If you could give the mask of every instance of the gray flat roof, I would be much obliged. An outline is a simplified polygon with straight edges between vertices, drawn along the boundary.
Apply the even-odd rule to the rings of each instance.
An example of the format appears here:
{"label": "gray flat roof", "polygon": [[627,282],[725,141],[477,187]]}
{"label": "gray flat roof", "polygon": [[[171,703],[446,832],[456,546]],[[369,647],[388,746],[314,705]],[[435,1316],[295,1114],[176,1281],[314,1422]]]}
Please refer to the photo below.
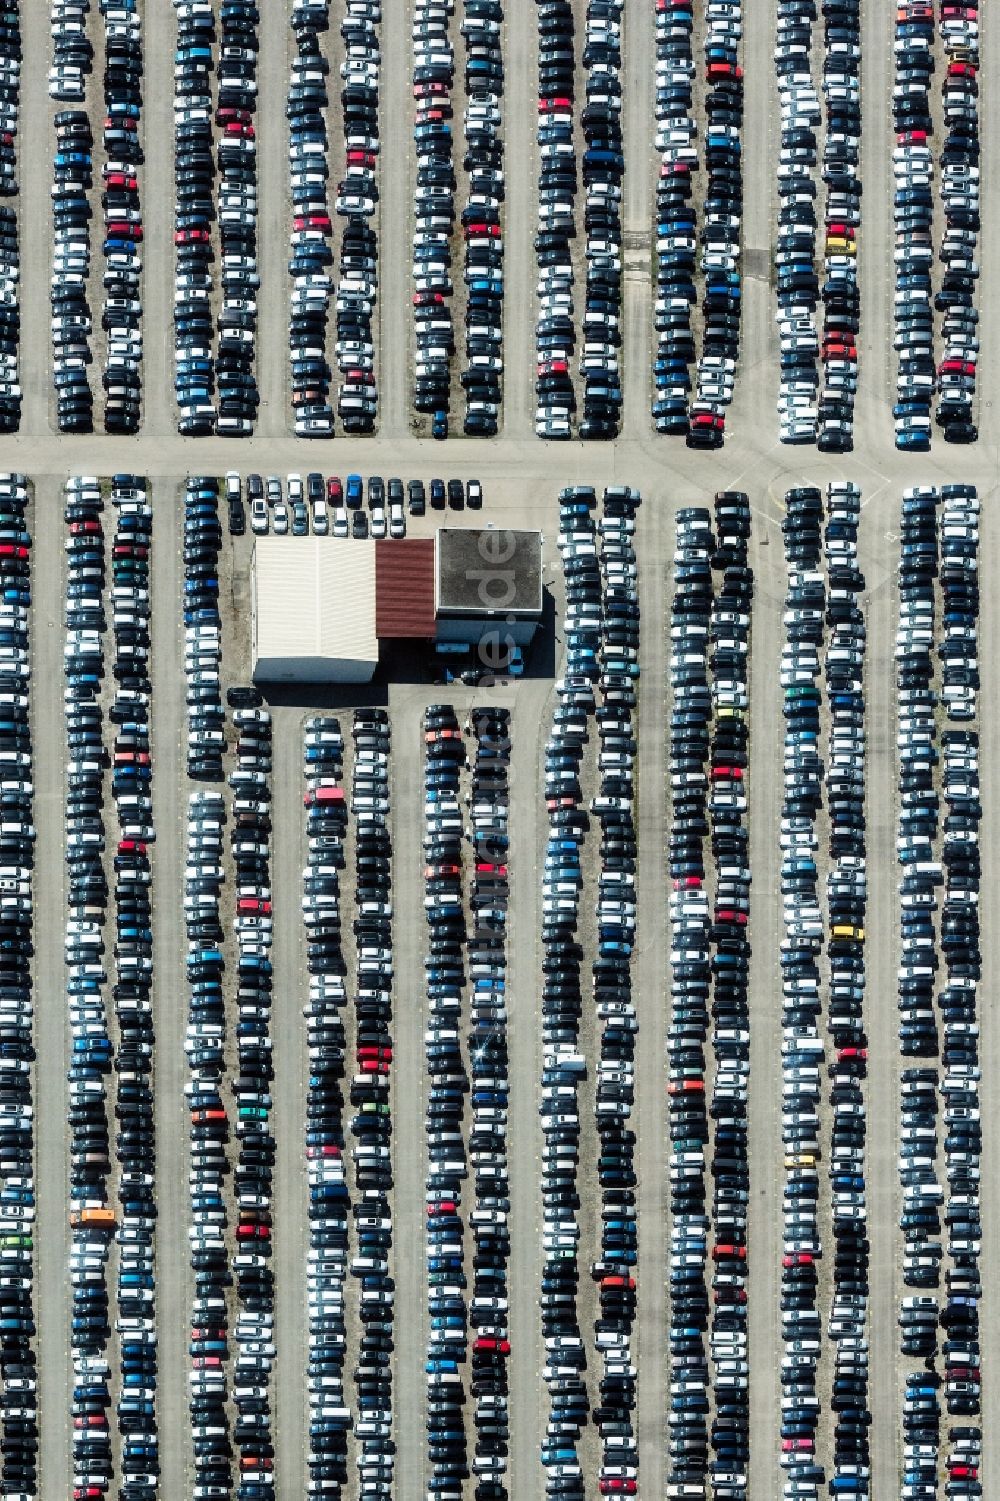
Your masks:
{"label": "gray flat roof", "polygon": [[542,609],[541,532],[501,528],[468,528],[442,527],[436,534],[435,576],[435,598],[437,613],[475,616],[538,615]]}

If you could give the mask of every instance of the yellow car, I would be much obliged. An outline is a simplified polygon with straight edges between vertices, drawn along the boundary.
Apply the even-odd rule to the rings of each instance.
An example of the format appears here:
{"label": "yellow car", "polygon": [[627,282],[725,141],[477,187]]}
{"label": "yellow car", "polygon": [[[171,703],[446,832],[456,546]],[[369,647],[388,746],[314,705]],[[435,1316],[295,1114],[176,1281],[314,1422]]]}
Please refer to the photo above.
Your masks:
{"label": "yellow car", "polygon": [[818,1159],[816,1155],[808,1153],[795,1154],[785,1155],[784,1164],[785,1169],[802,1168],[815,1168],[818,1163]]}

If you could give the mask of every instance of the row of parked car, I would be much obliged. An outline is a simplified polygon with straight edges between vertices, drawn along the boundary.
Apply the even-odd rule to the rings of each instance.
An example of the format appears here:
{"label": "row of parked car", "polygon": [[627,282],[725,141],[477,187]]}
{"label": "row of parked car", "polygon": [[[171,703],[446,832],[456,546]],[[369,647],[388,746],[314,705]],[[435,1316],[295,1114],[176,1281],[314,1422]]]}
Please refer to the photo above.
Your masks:
{"label": "row of parked car", "polygon": [[[121,1447],[120,1491],[135,1501],[151,1501],[159,1481],[159,1447],[153,1394],[157,1381],[157,1335],[155,1325],[155,1155],[152,1076],[154,1044],[152,915],[149,848],[154,839],[149,717],[151,698],[149,667],[151,614],[152,510],[142,478],[116,474],[110,489],[116,516],[111,570],[115,697],[108,715],[114,724],[112,790],[119,843],[114,865],[115,949],[116,982],[113,989],[118,1035],[114,1051],[116,1144],[119,1171],[117,1286],[119,1377],[116,1406]],[[73,1066],[92,1064],[99,1071],[111,1063],[101,1050],[105,1040],[94,1026],[87,1026],[85,1044],[74,1043]],[[92,1433],[108,1394],[94,1390],[82,1402]],[[93,722],[89,753],[97,753],[99,724]]]}
{"label": "row of parked car", "polygon": [[[818,1303],[819,1265],[823,1250],[820,1222],[820,1113],[826,1052],[820,1028],[823,1011],[821,957],[825,945],[829,968],[829,1009],[825,1021],[836,1052],[828,1067],[832,1113],[828,1177],[835,1248],[832,1295],[825,1331],[835,1352],[831,1403],[834,1428],[831,1494],[862,1498],[870,1485],[867,1313],[869,1291],[863,1084],[867,1053],[863,1025],[866,882],[864,665],[865,625],[858,601],[865,582],[856,564],[861,491],[850,482],[836,482],[824,495],[810,486],[786,492],[783,537],[788,574],[780,676],[785,724],[785,788],[781,817],[783,1134],[785,1156],[782,1280],[782,1457],[785,1496],[818,1498],[826,1476],[815,1449],[823,1405],[816,1386],[824,1323]],[[827,929],[821,903],[821,814],[825,803],[828,816]],[[826,764],[821,756],[824,707],[829,721]]]}
{"label": "row of parked car", "polygon": [[109,0],[103,5],[105,65],[103,139],[104,151],[102,205],[104,216],[104,299],[101,324],[107,339],[105,368],[102,374],[105,431],[115,433],[136,433],[140,422],[142,353],[142,256],[143,224],[138,179],[143,156],[139,135],[142,101],[143,61],[141,23],[136,0]]}
{"label": "row of parked car", "polygon": [[[214,14],[208,0],[174,0],[177,29],[174,89],[175,176],[175,387],[181,434],[200,435],[214,431],[227,436],[246,436],[252,433],[258,402],[254,363],[258,276],[256,243],[257,202],[254,115],[256,106],[257,8],[254,0],[228,0],[222,10],[215,121],[221,133],[215,150],[211,76],[216,66]],[[222,302],[217,327],[213,309],[213,224],[218,220]],[[219,175],[218,203],[214,196],[216,167]]]}
{"label": "row of parked car", "polygon": [[[235,1355],[232,1384],[238,1417],[232,1433],[238,1456],[238,1481],[240,1501],[274,1501],[274,1441],[270,1392],[275,1348],[274,1309],[274,1273],[271,1256],[273,1174],[276,1146],[270,1127],[273,1076],[271,1018],[273,996],[272,973],[271,803],[272,731],[270,713],[253,700],[259,696],[251,689],[236,689],[235,696],[246,700],[231,711],[237,764],[227,777],[233,796],[229,841],[235,887],[233,905],[237,976],[236,1075],[231,1080],[238,1152],[232,1186],[236,1203],[235,1250],[231,1261],[236,1294]],[[211,1089],[216,1065],[222,1070],[225,1022],[215,996],[209,1013],[214,1032],[198,1042],[219,1043],[219,1053],[211,1058]],[[209,1172],[212,1195],[224,1190],[225,1156],[222,1146]],[[224,1317],[218,1326],[200,1332],[205,1355],[226,1338]],[[224,1443],[215,1449],[225,1455]]]}
{"label": "row of parked car", "polygon": [[[698,242],[696,214],[692,204],[692,174],[700,164],[696,145],[697,123],[693,115],[692,88],[695,66],[692,53],[693,7],[681,0],[657,12],[656,73],[656,146],[661,158],[657,195],[657,282],[654,317],[657,335],[652,412],[658,431],[685,435],[689,447],[716,448],[724,442],[725,410],[732,398],[738,349],[742,290],[739,263],[742,204],[741,128],[743,113],[743,75],[739,60],[743,7],[732,3],[707,18],[704,39],[706,137],[704,157],[709,174],[701,211],[702,350],[697,356],[691,325],[691,307],[698,298],[695,277]],[[691,366],[697,361],[693,399]]]}
{"label": "row of parked car", "polygon": [[[188,798],[184,903],[186,934],[187,1025],[184,1045],[189,1071],[185,1091],[190,1117],[190,1223],[188,1233],[195,1288],[191,1318],[189,1392],[194,1496],[209,1498],[232,1487],[231,1438],[229,1430],[227,1365],[229,1332],[227,1293],[233,1278],[225,1236],[229,1217],[223,1188],[228,1188],[230,1126],[223,1087],[227,1026],[223,986],[225,967],[221,892],[224,879],[226,804],[221,789],[195,792]],[[226,720],[221,702],[217,556],[222,539],[217,510],[217,480],[191,475],[185,485],[184,554],[185,691],[188,720],[187,775],[222,781]],[[253,1374],[237,1400],[257,1401]]]}
{"label": "row of parked car", "polygon": [[583,179],[585,190],[585,243],[586,271],[581,372],[583,380],[583,416],[578,429],[581,440],[613,439],[619,431],[622,402],[620,351],[621,341],[624,147],[622,131],[621,32],[622,0],[588,0],[583,58],[586,75],[586,102],[580,119],[584,138]]}
{"label": "row of parked car", "polygon": [[[20,419],[21,398],[18,370],[18,355],[20,324],[19,303],[20,256],[16,209],[0,202],[0,433],[17,431]],[[0,9],[0,198],[14,198],[18,192],[16,141],[19,120],[20,78],[22,54],[19,12],[16,3]]]}
{"label": "row of parked car", "polygon": [[504,187],[502,112],[504,76],[501,30],[504,18],[501,0],[464,0],[462,26],[465,56],[464,165],[468,181],[468,197],[461,216],[465,247],[465,342],[466,364],[460,377],[465,394],[464,434],[495,437],[502,392],[503,352],[503,272],[504,256],[502,214]]}
{"label": "row of parked car", "polygon": [[[702,1496],[709,1480],[714,1494],[739,1501],[746,1496],[749,1438],[747,1295],[749,1015],[748,1011],[750,878],[747,803],[748,760],[747,687],[754,582],[748,563],[751,512],[744,493],[718,492],[713,515],[704,507],[685,507],[677,512],[670,633],[671,714],[669,767],[672,819],[669,836],[671,1017],[668,1035],[669,1174],[671,1217],[669,1270],[671,1307],[670,1336],[669,1495]],[[709,1095],[705,1051],[710,1037],[716,1065]],[[714,903],[709,907],[709,877],[714,870]]]}
{"label": "row of parked car", "polygon": [[[308,1494],[338,1494],[346,1473],[346,1432],[350,1420],[343,1387],[346,1357],[345,1289],[348,1266],[348,1187],[345,1175],[341,1080],[343,1076],[346,1038],[342,1013],[347,1001],[341,943],[340,871],[345,867],[346,805],[343,786],[343,742],[339,721],[327,715],[307,719],[304,729],[303,764],[309,860],[303,871],[301,901],[310,987],[305,1008],[309,1057],[305,1154],[308,1185],[307,1297],[308,1301]],[[363,1070],[354,1076],[349,1094],[362,1122],[381,1115],[389,1083],[376,1071]],[[359,1226],[359,1256],[376,1255],[385,1263],[386,1253],[365,1243],[373,1232]],[[359,967],[359,1012],[372,996]],[[381,1406],[391,1405],[387,1394]]]}
{"label": "row of parked car", "polygon": [[945,226],[938,255],[945,269],[936,302],[942,313],[941,332],[943,345],[937,367],[937,405],[934,418],[947,441],[970,442],[979,437],[973,414],[978,356],[978,313],[973,300],[980,269],[976,259],[980,225],[980,152],[978,98],[979,42],[978,6],[974,4],[954,6],[941,0],[939,11],[939,36],[947,64],[942,86],[942,110],[947,132],[940,149],[940,198]]}
{"label": "row of parked car", "polygon": [[[427,1277],[428,1338],[425,1361],[428,1494],[460,1498],[469,1472],[463,1404],[467,1398],[461,1368],[468,1359],[467,1279],[461,1199],[468,1168],[463,1129],[468,1076],[463,1058],[460,1026],[467,932],[463,887],[463,844],[465,828],[461,800],[461,773],[466,761],[463,736],[451,704],[429,704],[424,715],[424,906],[428,940],[424,963],[429,1022],[424,1037],[425,1062],[430,1082],[425,1122],[427,1148],[425,1258]],[[483,1086],[480,1092],[493,1109],[506,1109],[506,1079],[500,1089]]]}
{"label": "row of parked car", "polygon": [[[466,727],[477,737],[466,828],[462,811],[462,775],[467,759],[462,731],[451,705],[434,704],[425,711],[425,907],[429,936],[425,973],[429,1013],[424,1055],[431,1080],[427,1109],[426,1241],[429,1333],[426,1353],[428,1493],[459,1498],[470,1471],[461,1369],[471,1353],[470,1391],[475,1401],[475,1454],[471,1464],[478,1501],[502,1501],[509,1443],[507,1361],[509,1354],[509,1185],[506,1134],[509,1088],[506,1030],[506,920],[508,895],[509,711],[486,707],[475,708]],[[475,1173],[473,1206],[468,1220],[474,1242],[472,1295],[469,1299],[461,1200],[470,1159]],[[472,843],[471,926],[466,925],[463,886],[463,833]],[[461,1028],[465,980],[472,984],[465,1069]],[[467,1151],[464,1137],[465,1093],[473,1109]]]}
{"label": "row of parked car", "polygon": [[315,8],[294,7],[290,17],[296,49],[291,64],[285,111],[289,126],[288,160],[293,218],[289,240],[288,273],[292,283],[289,331],[289,353],[293,418],[296,436],[330,437],[334,432],[334,418],[330,395],[330,369],[326,353],[333,253],[329,242],[332,232],[327,186],[329,171],[325,111],[329,102],[327,83],[329,63],[322,51],[319,36],[329,27],[328,4]]}
{"label": "row of parked car", "polygon": [[[786,0],[780,9],[775,51],[782,124],[779,170],[779,239],[777,253],[777,318],[780,346],[779,433],[782,443],[816,443],[824,451],[848,451],[853,445],[853,410],[857,381],[857,337],[860,296],[857,283],[857,231],[860,221],[860,0],[823,0],[824,36],[823,90],[826,114],[822,174],[826,186],[823,251],[825,280],[821,288],[815,267],[817,221],[815,169],[818,164],[816,130],[823,116],[809,66],[815,9],[810,0]],[[816,311],[821,296],[824,306],[823,344],[817,338]],[[820,360],[825,390],[820,398]]]}
{"label": "row of parked car", "polygon": [[[215,217],[211,79],[214,24],[211,6],[192,0],[173,0],[177,29],[174,63],[174,181],[175,185],[174,374],[179,433],[189,436],[211,433],[215,417],[214,325],[212,303],[214,293],[212,227]],[[235,292],[255,298],[257,284],[252,268],[223,264],[222,279]]]}
{"label": "row of parked car", "polygon": [[87,367],[92,361],[93,322],[89,294],[92,249],[89,224],[91,212],[87,193],[92,186],[93,133],[86,109],[71,108],[55,111],[54,120],[56,137],[52,181],[53,255],[50,287],[51,333],[57,426],[61,432],[92,432],[94,396]]}
{"label": "row of parked car", "polygon": [[218,480],[213,476],[189,476],[185,484],[183,544],[185,673],[187,716],[187,776],[221,782],[225,744],[225,712],[222,701],[221,674],[222,649],[219,604],[218,558],[223,536],[218,510]]}
{"label": "row of parked car", "polygon": [[0,647],[0,753],[4,769],[0,781],[0,878],[4,883],[0,914],[3,992],[0,996],[0,1029],[4,1055],[0,1064],[0,1242],[9,1280],[0,1293],[0,1470],[4,1491],[35,1496],[38,1488],[38,1435],[33,1270],[34,1220],[34,1157],[31,1064],[34,1057],[31,964],[33,925],[32,878],[35,839],[32,787],[32,739],[30,721],[30,565],[32,540],[28,525],[30,499],[24,474],[0,473],[0,620],[5,637]]}
{"label": "row of parked car", "polygon": [[233,1276],[225,1237],[229,1218],[224,1195],[228,1165],[229,1120],[223,1093],[226,1023],[221,892],[224,875],[226,805],[222,791],[204,789],[188,798],[184,902],[186,933],[187,1021],[185,1041],[188,1075],[184,1088],[189,1114],[189,1248],[194,1287],[191,1314],[188,1387],[194,1497],[204,1501],[232,1488],[232,1474],[228,1408],[228,1291]]}
{"label": "row of parked car", "polygon": [[340,278],[337,288],[337,362],[341,377],[337,409],[345,433],[372,433],[377,413],[373,326],[378,292],[377,202],[380,197],[376,174],[379,149],[379,86],[380,54],[378,32],[382,12],[378,0],[351,0],[340,30],[348,51],[348,61],[340,68],[346,83],[342,92],[343,127],[346,155],[344,177],[339,181],[336,212],[345,221],[341,237]]}
{"label": "row of parked car", "polygon": [[[507,1361],[510,1353],[509,1214],[509,1156],[506,1148],[509,1065],[507,1038],[507,916],[509,893],[510,710],[483,705],[473,710],[464,728],[475,735],[476,746],[468,802],[473,872],[470,899],[473,922],[467,941],[468,969],[472,987],[467,1043],[471,1065],[472,1115],[468,1154],[474,1170],[474,1204],[471,1220],[474,1243],[472,1294],[468,1314],[472,1330],[472,1390],[475,1401],[475,1453],[471,1468],[477,1480],[477,1501],[506,1501],[505,1477],[509,1456],[509,1427]],[[496,1091],[497,1099],[483,1098]]]}
{"label": "row of parked car", "polygon": [[[330,367],[326,357],[326,336],[331,292],[332,228],[327,190],[328,169],[325,118],[329,65],[318,38],[329,26],[328,4],[295,7],[291,20],[297,43],[286,110],[290,125],[289,162],[294,213],[289,268],[293,284],[289,340],[296,435],[327,438],[333,434]],[[379,146],[378,103],[380,60],[378,29],[382,11],[376,0],[352,0],[340,25],[347,55],[340,68],[345,154],[344,176],[337,184],[336,212],[344,221],[336,302],[337,333],[336,356],[341,378],[338,409],[345,432],[372,432],[377,410],[372,323],[377,296],[376,169]]]}
{"label": "row of parked car", "polygon": [[454,79],[454,47],[450,36],[447,9],[419,0],[412,18],[414,115],[413,142],[417,165],[412,273],[416,351],[414,389],[414,410],[433,414],[432,430],[434,438],[447,438],[451,379],[450,362],[455,350],[452,312],[451,239],[455,216],[454,196],[456,185],[453,157],[451,97]]}
{"label": "row of parked car", "polygon": [[571,420],[576,405],[572,369],[576,348],[572,255],[576,232],[576,199],[578,187],[575,139],[575,18],[570,0],[539,0],[537,7],[538,41],[538,122],[536,135],[539,157],[538,208],[535,242],[538,272],[535,332],[536,356],[536,397],[535,432],[540,438],[570,438]]}
{"label": "row of parked car", "polygon": [[361,1331],[353,1374],[356,1394],[355,1461],[362,1495],[389,1497],[394,1491],[391,1353],[394,1333],[394,1281],[388,1268],[392,1244],[390,1079],[392,1059],[393,912],[391,890],[390,776],[391,728],[387,711],[375,707],[355,711],[352,729],[354,755],[350,806],[355,836],[355,914],[353,922],[357,979],[355,1067],[351,1093],[356,1195],[353,1207],[357,1253],[349,1268],[358,1282]]}
{"label": "row of parked car", "polygon": [[[114,1482],[109,1412],[114,1384],[107,1351],[111,1335],[108,1265],[112,1238],[118,1242],[115,1328],[119,1338],[120,1366],[116,1408],[121,1445],[120,1489],[131,1498],[155,1495],[159,1466],[154,1401],[156,1383],[155,1274],[153,1245],[155,1152],[151,1084],[153,1033],[151,994],[153,960],[148,847],[153,838],[149,741],[149,581],[152,514],[142,479],[115,475],[110,490],[117,517],[111,552],[114,696],[109,716],[115,727],[112,784],[117,834],[114,844],[116,1049],[110,1035],[106,1003],[107,831],[103,813],[107,756],[101,698],[105,690],[106,572],[102,493],[96,476],[72,478],[66,486],[67,570],[64,661],[67,738],[66,857],[69,884],[64,945],[72,1050],[68,1073],[71,1135],[69,1279],[72,1299],[73,1403],[74,1488],[104,1495]],[[106,1077],[114,1067],[117,1078],[115,1099],[117,1183],[113,1189]],[[117,1193],[117,1211],[107,1203]]]}
{"label": "row of parked car", "polygon": [[[903,1495],[910,1501],[935,1496],[943,1457],[949,1496],[980,1496],[981,1370],[978,1307],[982,1291],[980,1195],[981,1157],[977,992],[981,974],[979,923],[981,813],[978,730],[978,498],[972,486],[946,485],[905,490],[901,511],[900,614],[896,640],[900,812],[897,844],[901,917],[898,993],[900,1051],[923,1061],[902,1069],[899,1171],[902,1192],[903,1278],[908,1290],[898,1310],[902,1354],[923,1360],[906,1378],[903,1415],[904,1458]],[[947,1187],[938,1180],[940,1113],[945,1127],[944,1154]],[[941,1456],[942,1396],[950,1418],[946,1452]],[[945,981],[935,995],[942,955]],[[942,1244],[942,1209],[948,1239]]]}
{"label": "row of parked car", "polygon": [[[638,1454],[633,1421],[636,1371],[631,1350],[637,1255],[635,1133],[629,1122],[634,1096],[634,1038],[638,1025],[630,975],[635,926],[634,727],[638,657],[637,568],[633,540],[638,493],[624,486],[605,489],[599,521],[597,493],[589,485],[565,488],[559,495],[559,547],[566,592],[566,653],[545,754],[544,792],[549,826],[543,873],[542,1083],[539,1107],[542,1131],[543,1262],[540,1295],[548,1412],[540,1453],[547,1495],[583,1496],[586,1482],[578,1444],[592,1412],[585,1376],[592,1337],[581,1328],[580,1290],[579,1089],[589,1064],[580,1047],[585,953],[580,931],[583,861],[590,814],[601,823],[595,945],[590,957],[592,999],[601,1026],[594,1113],[599,1141],[600,1248],[588,1271],[598,1286],[599,1313],[592,1336],[600,1360],[599,1401],[592,1411],[602,1445],[598,1486],[600,1494],[636,1493]],[[584,762],[591,721],[599,725],[596,795],[587,803],[583,783],[593,783],[595,767]]]}
{"label": "row of parked car", "polygon": [[[975,101],[976,65],[959,56],[949,61],[944,108],[950,131],[942,153],[941,185],[948,226],[942,256],[948,266],[936,295],[933,286],[933,160],[929,141],[933,128],[929,95],[935,63],[934,7],[908,0],[897,11],[894,57],[893,115],[897,141],[893,151],[895,231],[895,346],[898,358],[894,420],[896,448],[924,451],[930,447],[931,409],[936,379],[934,352],[934,308],[946,314],[947,364],[954,358],[958,366],[941,373],[959,378],[946,384],[955,401],[953,419],[944,400],[939,413],[946,439],[965,443],[978,435],[971,421],[971,399],[961,400],[972,389],[976,364],[966,356],[978,348],[978,315],[971,301],[978,269],[972,255],[980,225],[978,167],[978,131]],[[968,15],[956,15],[960,35],[970,23],[978,37],[974,5]]]}

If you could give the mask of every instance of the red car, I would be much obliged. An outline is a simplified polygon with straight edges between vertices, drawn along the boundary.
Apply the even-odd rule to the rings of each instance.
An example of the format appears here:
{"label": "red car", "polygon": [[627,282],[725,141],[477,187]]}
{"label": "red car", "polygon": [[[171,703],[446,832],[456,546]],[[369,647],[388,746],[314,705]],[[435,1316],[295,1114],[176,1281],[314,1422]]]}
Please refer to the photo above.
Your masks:
{"label": "red car", "polygon": [[210,239],[210,234],[208,230],[204,229],[189,228],[176,231],[174,235],[174,244],[179,245],[197,243],[208,243]]}
{"label": "red car", "polygon": [[11,544],[2,544],[0,547],[0,558],[12,558],[23,561],[27,561],[29,557],[29,552],[27,548],[23,546]]}
{"label": "red car", "polygon": [[269,1226],[261,1224],[241,1224],[236,1227],[236,1237],[245,1240],[251,1239],[268,1240],[271,1232]]}
{"label": "red car", "polygon": [[374,152],[352,149],[347,152],[346,158],[348,165],[359,165],[370,169],[374,169],[376,162],[376,157]]}
{"label": "red car", "polygon": [[637,1493],[637,1481],[633,1478],[615,1476],[600,1478],[599,1483],[599,1492],[604,1495],[615,1494],[622,1494],[633,1495]]}
{"label": "red car", "polygon": [[430,1218],[441,1214],[453,1214],[457,1212],[456,1202],[449,1200],[444,1200],[428,1204],[425,1211]]}
{"label": "red car", "polygon": [[272,905],[270,901],[248,897],[238,899],[237,909],[239,913],[250,915],[271,915]]}
{"label": "red car", "polygon": [[688,889],[700,889],[703,883],[702,878],[697,876],[689,876],[681,878],[675,878],[673,881],[673,887],[674,891]]}
{"label": "red car", "polygon": [[671,1081],[668,1085],[667,1090],[669,1095],[704,1092],[705,1087],[704,1080],[699,1078],[690,1078],[682,1081]]}
{"label": "red car", "polygon": [[549,112],[559,110],[572,110],[572,102],[568,97],[560,96],[550,98],[540,98],[538,108],[540,112]]}
{"label": "red car", "polygon": [[495,1352],[505,1356],[510,1354],[511,1347],[509,1339],[504,1338],[498,1339],[493,1337],[479,1336],[474,1340],[473,1347],[474,1351],[489,1352]]}

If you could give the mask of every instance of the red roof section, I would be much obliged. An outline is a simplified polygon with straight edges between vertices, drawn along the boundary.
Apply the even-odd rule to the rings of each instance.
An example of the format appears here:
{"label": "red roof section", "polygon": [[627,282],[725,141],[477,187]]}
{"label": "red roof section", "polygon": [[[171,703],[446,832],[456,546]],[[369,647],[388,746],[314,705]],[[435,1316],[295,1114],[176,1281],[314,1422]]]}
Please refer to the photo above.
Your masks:
{"label": "red roof section", "polygon": [[434,601],[434,539],[386,539],[375,542],[376,634],[379,639],[396,638],[433,639],[436,633]]}

